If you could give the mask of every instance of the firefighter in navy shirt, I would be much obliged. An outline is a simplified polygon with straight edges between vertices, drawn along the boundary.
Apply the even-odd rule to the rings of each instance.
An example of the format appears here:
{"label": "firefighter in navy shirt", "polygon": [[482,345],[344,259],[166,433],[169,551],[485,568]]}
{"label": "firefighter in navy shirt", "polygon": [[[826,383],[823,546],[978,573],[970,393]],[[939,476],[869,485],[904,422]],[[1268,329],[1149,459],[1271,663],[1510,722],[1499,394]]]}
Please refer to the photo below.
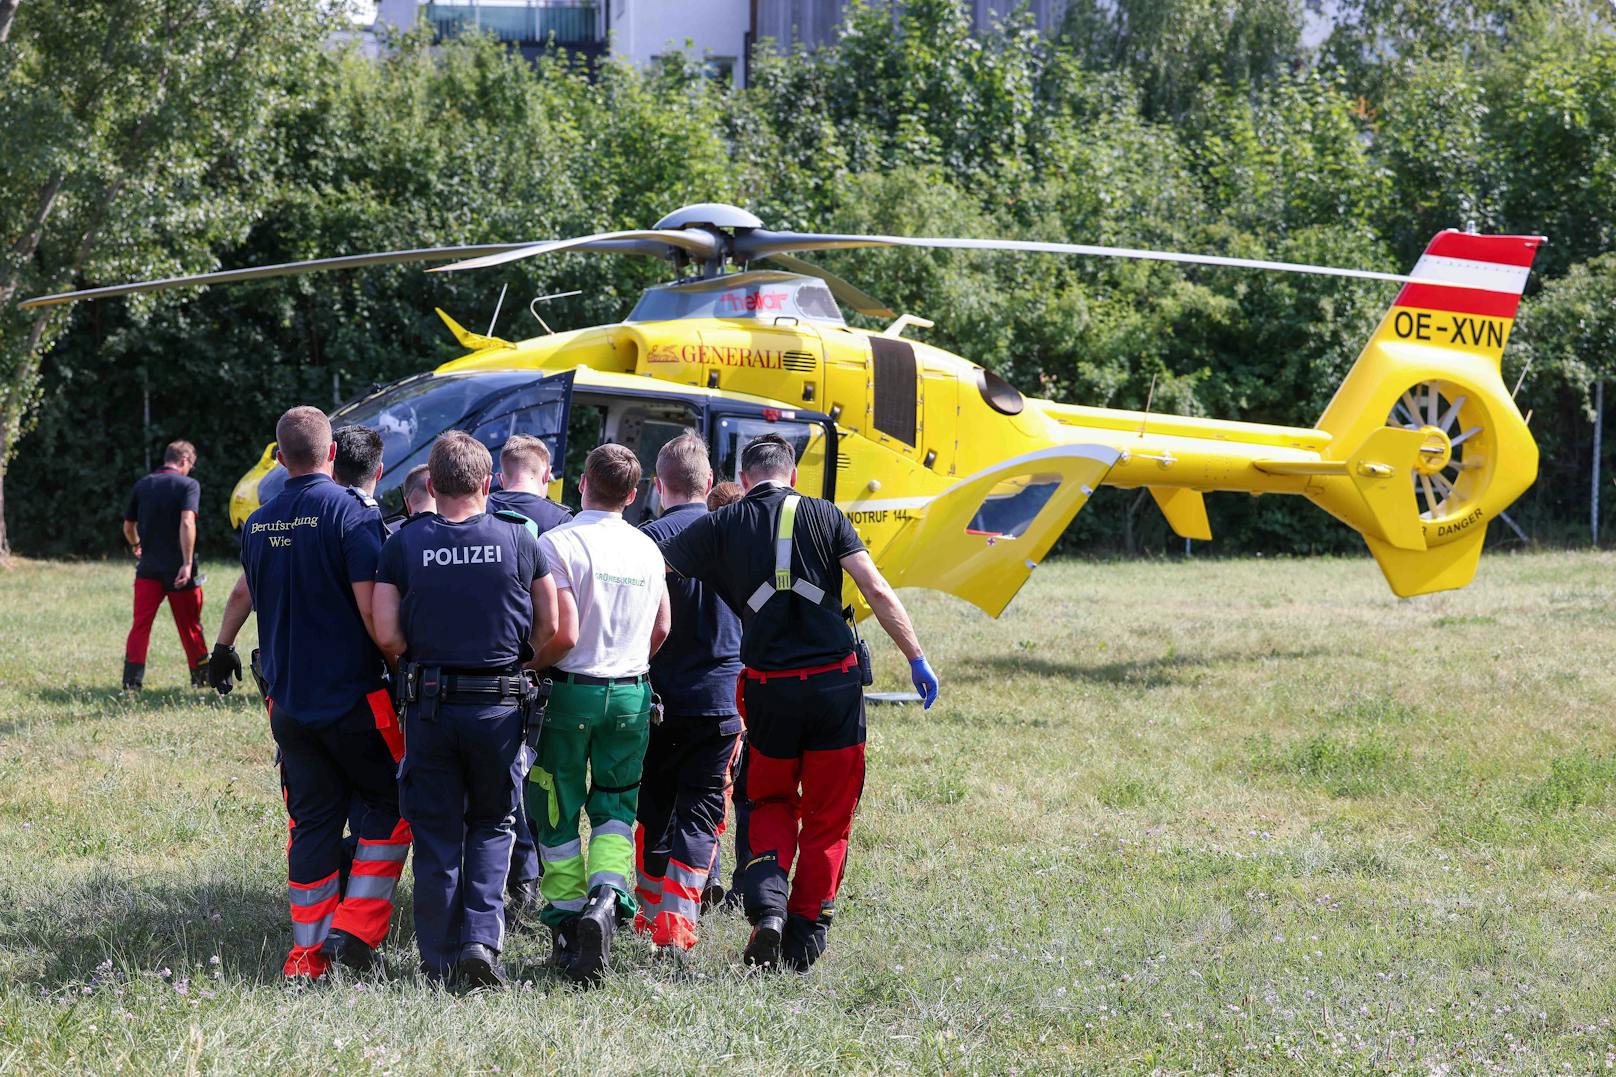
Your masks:
{"label": "firefighter in navy shirt", "polygon": [[194,552],[200,487],[189,474],[197,456],[190,442],[176,441],[167,446],[162,467],[139,480],[132,490],[124,515],[123,534],[137,560],[132,627],[127,638],[123,682],[124,690],[142,689],[151,628],[158,608],[167,599],[187,658],[193,686],[205,685],[208,651],[200,620],[203,601],[202,581],[195,575]]}
{"label": "firefighter in navy shirt", "polygon": [[374,610],[377,638],[388,655],[402,656],[407,751],[400,773],[401,805],[415,837],[414,917],[423,970],[432,979],[457,978],[471,987],[502,987],[507,981],[498,959],[504,941],[506,884],[516,811],[528,760],[524,743],[523,668],[555,632],[556,590],[531,522],[515,514],[484,512],[492,461],[486,447],[467,433],[452,430],[436,439],[429,458],[429,482],[438,511],[413,517],[386,543],[378,569]]}
{"label": "firefighter in navy shirt", "polygon": [[[518,433],[508,438],[499,454],[499,489],[488,496],[488,512],[503,510],[518,513],[534,523],[538,535],[572,519],[572,511],[544,495],[552,476],[550,451],[543,439]],[[508,889],[508,911],[514,914],[537,903],[542,864],[533,835],[538,825],[528,816],[524,805],[517,814]]]}
{"label": "firefighter in navy shirt", "polygon": [[747,964],[808,970],[823,951],[844,869],[852,818],[864,783],[865,721],[857,643],[842,613],[842,574],[851,576],[885,630],[910,662],[912,678],[928,709],[939,688],[902,604],[880,573],[845,515],[832,502],[797,494],[794,451],[783,438],[769,433],[751,441],[741,453],[743,499],[692,523],[661,547],[669,567],[676,573],[709,584],[743,619],[744,704],[748,743],[746,794],[751,802],[748,862],[741,871],[744,907],[754,929],[743,956]]}
{"label": "firefighter in navy shirt", "polygon": [[[638,805],[638,909],[634,928],[649,935],[654,945],[690,949],[697,941],[703,893],[717,857],[729,772],[740,742],[741,722],[735,703],[741,632],[740,621],[712,589],[692,579],[668,579],[672,630],[650,665],[651,685],[665,706],[663,721],[651,729]],[[661,546],[707,514],[706,501],[713,478],[705,441],[688,432],[662,446],[656,461],[656,487],[664,513],[640,529]]]}
{"label": "firefighter in navy shirt", "polygon": [[[250,516],[242,531],[242,560],[247,586],[228,601],[213,659],[225,688],[241,668],[232,645],[249,612],[256,609],[271,728],[279,751],[283,791],[292,826],[287,856],[294,943],[282,969],[287,977],[320,977],[334,960],[361,971],[374,963],[374,950],[387,934],[395,891],[410,844],[410,829],[399,815],[396,770],[403,739],[384,682],[385,665],[370,632],[371,604],[382,538],[373,513],[330,477],[336,449],[327,417],[317,408],[298,406],[283,415],[276,426],[277,458],[290,475],[282,491]],[[365,809],[358,823],[358,846],[346,892],[338,891],[343,826],[356,795]]]}

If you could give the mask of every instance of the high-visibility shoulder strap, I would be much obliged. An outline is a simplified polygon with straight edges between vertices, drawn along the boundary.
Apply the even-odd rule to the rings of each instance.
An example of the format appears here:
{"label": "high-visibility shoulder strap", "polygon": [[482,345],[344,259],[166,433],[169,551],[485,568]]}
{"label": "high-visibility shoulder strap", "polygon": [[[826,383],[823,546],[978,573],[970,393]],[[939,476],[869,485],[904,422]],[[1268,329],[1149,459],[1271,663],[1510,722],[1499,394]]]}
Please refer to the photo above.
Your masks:
{"label": "high-visibility shoulder strap", "polygon": [[821,604],[825,598],[825,591],[809,581],[792,577],[791,561],[797,512],[802,498],[797,494],[789,494],[781,503],[775,525],[775,562],[773,576],[761,583],[748,600],[748,608],[755,614],[775,594],[781,591],[792,591],[814,604]]}
{"label": "high-visibility shoulder strap", "polygon": [[792,494],[784,498],[780,508],[776,528],[774,586],[777,591],[792,588],[791,560],[796,515],[801,499],[799,495]]}

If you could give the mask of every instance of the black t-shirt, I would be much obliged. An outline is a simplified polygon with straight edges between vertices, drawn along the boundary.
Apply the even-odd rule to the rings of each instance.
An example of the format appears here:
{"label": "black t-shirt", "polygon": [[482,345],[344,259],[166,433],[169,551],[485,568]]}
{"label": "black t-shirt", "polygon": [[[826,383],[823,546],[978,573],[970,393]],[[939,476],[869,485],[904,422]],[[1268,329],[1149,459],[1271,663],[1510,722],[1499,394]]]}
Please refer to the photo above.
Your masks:
{"label": "black t-shirt", "polygon": [[755,487],[741,500],[697,520],[660,547],[670,567],[679,574],[711,585],[744,623],[740,655],[747,667],[760,670],[788,670],[827,664],[845,658],[853,648],[852,633],[841,615],[842,559],[866,549],[846,516],[830,501],[803,495],[796,514],[792,559],[792,575],[825,590],[823,603],[812,603],[794,592],[777,593],[754,615],[747,603],[761,584],[773,578],[776,516],[790,488],[771,483]]}
{"label": "black t-shirt", "polygon": [[183,566],[179,540],[180,515],[183,511],[198,512],[200,487],[197,481],[166,466],[138,480],[132,488],[124,519],[136,523],[142,552],[137,567],[137,577],[162,579],[170,584]]}
{"label": "black t-shirt", "polygon": [[522,491],[499,490],[490,494],[486,504],[490,513],[499,510],[514,511],[532,520],[541,534],[571,519],[574,514],[563,505],[536,494]]}
{"label": "black t-shirt", "polygon": [[531,637],[533,614],[530,588],[534,580],[549,573],[549,566],[533,531],[526,522],[483,513],[454,523],[433,512],[412,516],[383,546],[376,580],[397,587],[402,597],[400,615],[409,660],[429,665],[466,669],[508,668],[522,659],[522,644]]}
{"label": "black t-shirt", "polygon": [[[712,588],[693,579],[669,578],[668,589],[672,619],[670,635],[650,661],[651,683],[662,699],[670,716],[727,716],[736,714],[735,694],[740,670],[741,624],[734,613]],[[659,519],[642,524],[641,531],[658,543],[659,547],[707,515],[706,507],[700,503],[671,507]]]}

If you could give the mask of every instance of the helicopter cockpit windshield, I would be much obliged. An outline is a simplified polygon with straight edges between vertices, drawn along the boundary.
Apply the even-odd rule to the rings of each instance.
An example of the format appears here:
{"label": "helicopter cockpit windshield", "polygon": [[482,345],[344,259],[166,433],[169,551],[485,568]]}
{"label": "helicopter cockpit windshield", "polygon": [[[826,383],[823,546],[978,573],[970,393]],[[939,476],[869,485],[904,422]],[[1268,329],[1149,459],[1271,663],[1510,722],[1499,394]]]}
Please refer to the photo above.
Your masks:
{"label": "helicopter cockpit windshield", "polygon": [[[377,430],[383,438],[385,472],[376,489],[380,498],[395,492],[410,469],[424,461],[436,436],[478,410],[497,395],[535,380],[532,372],[512,371],[467,374],[419,375],[407,378],[341,407],[330,414],[333,428],[362,423]],[[259,481],[258,496],[261,504],[280,491],[288,475],[278,465]]]}
{"label": "helicopter cockpit windshield", "polygon": [[698,318],[745,319],[774,323],[778,317],[845,326],[845,321],[829,288],[822,281],[809,277],[773,271],[755,271],[724,277],[648,288],[626,320],[632,323]]}

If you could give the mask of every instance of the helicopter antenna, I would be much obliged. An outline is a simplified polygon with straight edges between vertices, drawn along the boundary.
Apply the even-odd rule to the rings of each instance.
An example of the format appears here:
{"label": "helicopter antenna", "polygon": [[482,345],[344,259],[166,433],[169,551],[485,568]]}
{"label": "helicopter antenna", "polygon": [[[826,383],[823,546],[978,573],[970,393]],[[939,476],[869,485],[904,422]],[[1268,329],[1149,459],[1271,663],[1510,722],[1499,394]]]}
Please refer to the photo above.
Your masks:
{"label": "helicopter antenna", "polygon": [[1157,375],[1153,374],[1151,383],[1148,392],[1140,429],[1138,437],[1143,438],[1146,433],[1146,427],[1152,406],[1154,389],[1156,384]]}
{"label": "helicopter antenna", "polygon": [[[1532,366],[1532,359],[1529,357],[1526,362],[1514,388],[1511,395],[1513,399],[1517,397]],[[1616,0],[1612,1],[1616,4]]]}
{"label": "helicopter antenna", "polygon": [[549,335],[554,335],[555,332],[537,311],[537,303],[583,294],[581,288],[569,291],[554,293],[534,297],[530,302],[530,312]]}
{"label": "helicopter antenna", "polygon": [[492,337],[508,288],[508,283],[503,286],[496,304],[496,307],[486,335]]}

